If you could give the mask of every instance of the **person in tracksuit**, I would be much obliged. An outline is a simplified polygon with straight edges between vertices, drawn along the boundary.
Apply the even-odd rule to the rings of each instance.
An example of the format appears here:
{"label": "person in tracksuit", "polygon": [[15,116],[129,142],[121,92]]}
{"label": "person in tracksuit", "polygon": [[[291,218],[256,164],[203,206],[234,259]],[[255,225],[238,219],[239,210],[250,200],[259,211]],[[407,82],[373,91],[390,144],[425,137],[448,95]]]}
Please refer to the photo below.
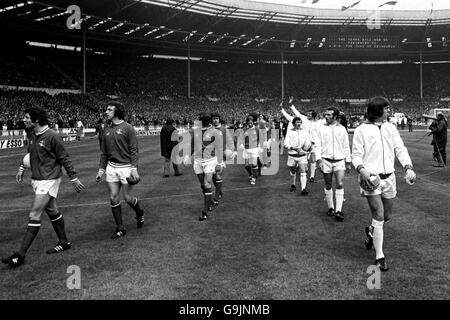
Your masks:
{"label": "person in tracksuit", "polygon": [[352,159],[353,165],[359,174],[361,196],[366,197],[370,209],[372,220],[371,225],[365,228],[366,235],[365,246],[369,251],[374,245],[376,254],[376,265],[383,271],[387,271],[388,267],[383,251],[384,223],[390,220],[393,209],[393,201],[396,196],[395,158],[397,158],[403,167],[407,184],[414,184],[416,177],[408,151],[395,125],[387,121],[390,110],[389,101],[383,97],[375,97],[370,99],[367,108],[367,121],[356,128],[354,134],[352,148]]}

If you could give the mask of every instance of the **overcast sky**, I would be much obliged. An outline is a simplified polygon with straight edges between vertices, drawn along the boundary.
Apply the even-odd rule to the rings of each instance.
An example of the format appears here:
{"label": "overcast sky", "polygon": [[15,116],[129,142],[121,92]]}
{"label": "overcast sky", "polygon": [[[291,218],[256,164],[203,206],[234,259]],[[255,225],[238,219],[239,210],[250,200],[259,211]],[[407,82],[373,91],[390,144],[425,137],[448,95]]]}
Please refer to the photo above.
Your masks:
{"label": "overcast sky", "polygon": [[[248,1],[264,2],[293,5],[302,6],[315,8],[340,9],[344,6],[348,7],[359,1],[359,3],[351,8],[364,10],[367,9],[375,9],[388,2],[396,2],[396,5],[385,5],[379,8],[385,10],[431,10],[433,5],[433,10],[450,9],[450,0],[398,0],[396,1],[382,0],[317,0],[250,0]],[[317,1],[316,3],[312,4],[313,1]]]}

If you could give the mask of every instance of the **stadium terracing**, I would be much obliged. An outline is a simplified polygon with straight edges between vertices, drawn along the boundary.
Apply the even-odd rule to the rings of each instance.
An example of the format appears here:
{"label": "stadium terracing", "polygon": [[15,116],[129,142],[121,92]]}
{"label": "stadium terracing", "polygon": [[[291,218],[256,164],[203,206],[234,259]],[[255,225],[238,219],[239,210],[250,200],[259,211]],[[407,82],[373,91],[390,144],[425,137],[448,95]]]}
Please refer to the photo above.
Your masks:
{"label": "stadium terracing", "polygon": [[[372,7],[362,7],[362,3],[370,0],[336,0],[333,8],[322,8],[318,6],[322,0],[298,0],[298,5],[288,5],[242,0],[85,0],[45,0],[39,1],[5,0],[0,5],[0,14],[4,44],[21,45],[28,43],[43,43],[80,48],[83,37],[86,41],[88,49],[100,53],[118,50],[144,55],[183,55],[192,54],[208,59],[234,59],[275,60],[286,59],[299,61],[378,60],[424,61],[431,60],[449,60],[450,51],[447,42],[450,35],[450,4],[437,0],[434,8],[432,0],[427,8],[395,10],[395,6],[408,0],[389,1],[381,0],[371,0]],[[75,11],[73,4],[81,10],[78,20]]]}

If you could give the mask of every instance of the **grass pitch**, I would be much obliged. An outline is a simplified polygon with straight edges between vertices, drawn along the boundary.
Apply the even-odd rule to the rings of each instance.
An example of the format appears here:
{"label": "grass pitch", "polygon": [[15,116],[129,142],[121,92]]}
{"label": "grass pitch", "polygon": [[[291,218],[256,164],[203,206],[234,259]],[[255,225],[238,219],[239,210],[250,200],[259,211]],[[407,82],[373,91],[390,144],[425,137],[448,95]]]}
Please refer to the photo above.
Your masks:
{"label": "grass pitch", "polygon": [[[109,239],[115,228],[110,209],[106,183],[94,182],[99,160],[98,143],[95,139],[66,145],[80,179],[87,188],[82,194],[75,193],[66,175],[63,179],[57,201],[65,219],[68,236],[73,245],[71,250],[55,255],[46,255],[45,250],[53,246],[57,240],[48,218],[44,216],[40,232],[28,253],[24,265],[16,269],[0,266],[0,299],[447,299],[450,295],[450,254],[448,249],[450,218],[450,168],[433,168],[430,137],[423,139],[425,131],[401,134],[409,150],[418,178],[415,186],[405,184],[401,167],[396,167],[398,194],[392,219],[385,227],[384,250],[391,270],[381,274],[381,290],[369,290],[366,285],[368,277],[367,268],[374,263],[374,251],[364,249],[364,228],[371,220],[366,200],[360,197],[356,171],[345,177],[344,223],[327,216],[323,190],[323,179],[320,172],[316,173],[317,183],[307,185],[311,193],[305,197],[289,191],[286,153],[280,157],[280,169],[277,175],[260,177],[255,187],[250,185],[243,165],[229,165],[224,172],[224,198],[206,222],[197,221],[203,202],[203,196],[191,166],[186,168],[182,177],[161,178],[163,161],[160,156],[159,137],[139,138],[141,182],[134,188],[146,213],[145,226],[137,231],[133,211],[124,203],[122,209],[128,233],[124,238],[113,240]],[[0,175],[0,254],[3,258],[17,249],[25,232],[33,194],[28,171],[23,185],[17,185],[14,179],[17,167],[25,153],[23,149],[2,151]],[[74,264],[81,269],[81,290],[68,290],[66,283],[70,275],[66,269]]]}

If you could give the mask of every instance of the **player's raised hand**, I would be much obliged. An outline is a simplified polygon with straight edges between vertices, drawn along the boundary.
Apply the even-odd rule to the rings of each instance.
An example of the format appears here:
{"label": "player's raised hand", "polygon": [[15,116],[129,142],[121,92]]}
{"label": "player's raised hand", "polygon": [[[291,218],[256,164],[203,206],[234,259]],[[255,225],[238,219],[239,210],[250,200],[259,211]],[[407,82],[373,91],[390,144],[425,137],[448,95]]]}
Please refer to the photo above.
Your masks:
{"label": "player's raised hand", "polygon": [[282,98],[279,105],[282,109],[283,105],[283,99]]}
{"label": "player's raised hand", "polygon": [[292,104],[294,100],[294,97],[292,96],[290,96],[289,100],[289,104]]}
{"label": "player's raised hand", "polygon": [[71,180],[73,186],[76,192],[79,193],[84,189],[85,189],[85,187],[78,178],[74,178],[76,179]]}
{"label": "player's raised hand", "polygon": [[18,171],[16,175],[16,182],[20,184],[23,183],[23,178],[25,169],[23,165],[20,165],[18,169]]}

